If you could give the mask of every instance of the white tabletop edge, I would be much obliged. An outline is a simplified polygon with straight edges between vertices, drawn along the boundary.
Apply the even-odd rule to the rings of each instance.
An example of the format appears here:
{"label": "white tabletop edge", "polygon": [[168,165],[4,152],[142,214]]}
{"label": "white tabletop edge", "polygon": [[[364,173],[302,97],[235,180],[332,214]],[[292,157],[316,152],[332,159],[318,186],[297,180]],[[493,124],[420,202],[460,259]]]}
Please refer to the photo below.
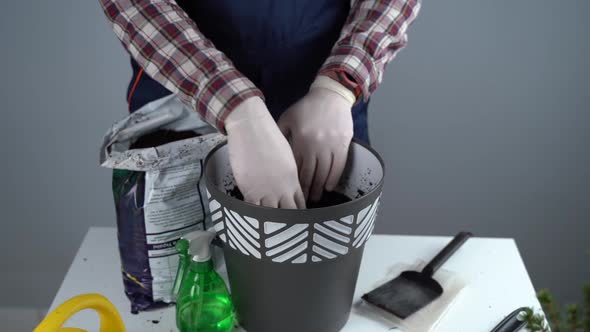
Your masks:
{"label": "white tabletop edge", "polygon": [[[105,227],[92,226],[88,230],[84,236],[69,267],[62,281],[58,290],[57,294],[61,293],[66,286],[65,284],[66,280],[66,276],[70,274],[75,267],[75,264],[78,260],[80,254],[81,256],[81,249],[84,244],[89,237],[93,235],[91,234],[98,231],[103,231],[107,232],[113,229],[113,227]],[[47,314],[54,308],[62,303],[55,303],[58,298],[54,298],[48,310]]]}
{"label": "white tabletop edge", "polygon": [[[115,227],[91,227],[86,234],[67,272],[56,296],[52,302],[51,308],[54,308],[70,296],[82,293],[87,287],[85,282],[81,283],[83,287],[72,281],[82,279],[87,275],[91,278],[90,272],[85,268],[81,269],[82,265],[87,267],[85,258],[88,258],[88,263],[90,263],[92,255],[97,252],[90,249],[96,248],[97,239],[101,237],[100,246],[103,242],[102,237],[108,245],[109,251],[101,257],[111,257],[118,248],[113,248],[113,244],[117,244]],[[540,306],[534,295],[534,289],[515,240],[511,238],[482,238],[474,236],[479,241],[474,241],[473,248],[477,248],[481,246],[488,248],[506,248],[502,252],[515,252],[510,260],[513,264],[506,272],[518,271],[520,275],[519,279],[520,290],[515,299],[509,297],[505,300],[493,302],[497,305],[502,304],[502,306],[494,306],[493,313],[487,313],[486,319],[491,319],[486,327],[491,326],[493,320],[500,318],[517,304],[531,305],[536,308]],[[113,293],[109,290],[110,297],[121,311],[125,319],[134,319],[127,322],[130,332],[137,331],[157,331],[153,328],[163,328],[165,323],[173,319],[173,315],[169,313],[165,314],[162,323],[154,326],[145,320],[156,319],[161,319],[161,311],[143,314],[139,316],[130,316],[128,312],[128,302],[122,292],[122,284],[119,276],[113,276],[115,267],[109,262],[110,270],[109,285],[117,279],[117,292]],[[374,234],[375,242],[386,243],[388,238],[395,238],[409,240],[413,239],[432,240],[433,244],[428,246],[428,252],[432,253],[442,244],[453,236],[392,235]],[[78,326],[83,327],[88,324],[88,315],[77,318],[74,323],[85,323]],[[451,329],[455,332],[479,332],[463,330],[457,331]],[[449,318],[458,316],[457,313],[451,313]],[[371,329],[362,329],[362,331],[374,331]],[[377,272],[386,267],[378,267]],[[90,286],[89,290],[98,291]],[[88,245],[94,241],[94,247]],[[107,237],[112,239],[106,242]],[[116,265],[120,264],[117,259]],[[486,312],[480,310],[481,314]],[[447,328],[443,332],[449,331]]]}

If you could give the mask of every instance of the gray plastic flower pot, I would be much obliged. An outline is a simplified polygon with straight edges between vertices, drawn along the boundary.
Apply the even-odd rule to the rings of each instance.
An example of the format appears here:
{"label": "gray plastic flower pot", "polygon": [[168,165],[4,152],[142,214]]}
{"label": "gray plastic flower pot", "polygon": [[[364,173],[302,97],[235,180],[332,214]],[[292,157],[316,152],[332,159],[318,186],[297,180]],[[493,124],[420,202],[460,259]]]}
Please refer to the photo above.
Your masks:
{"label": "gray plastic flower pot", "polygon": [[241,325],[249,332],[323,332],[338,331],[345,325],[350,313],[356,283],[365,243],[373,231],[383,185],[384,173],[383,161],[373,149],[354,140],[350,147],[348,162],[336,191],[354,199],[349,202],[334,206],[304,210],[294,210],[267,208],[249,204],[228,195],[234,186],[226,142],[212,149],[205,162],[205,177],[208,193],[211,216],[215,229],[224,244],[224,253],[233,299]]}

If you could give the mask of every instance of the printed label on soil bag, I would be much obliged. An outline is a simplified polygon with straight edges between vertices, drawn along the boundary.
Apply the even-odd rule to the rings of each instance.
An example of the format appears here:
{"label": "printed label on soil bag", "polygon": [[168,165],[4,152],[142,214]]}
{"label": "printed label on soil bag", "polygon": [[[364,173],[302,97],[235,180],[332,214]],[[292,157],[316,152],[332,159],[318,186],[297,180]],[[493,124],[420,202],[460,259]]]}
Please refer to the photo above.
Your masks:
{"label": "printed label on soil bag", "polygon": [[174,246],[179,238],[192,231],[204,229],[204,208],[199,187],[199,181],[201,174],[202,166],[199,162],[188,165],[184,165],[168,168],[163,170],[146,172],[145,181],[145,199],[144,210],[150,270],[153,277],[152,288],[153,301],[171,302],[171,293],[178,265],[178,254]]}

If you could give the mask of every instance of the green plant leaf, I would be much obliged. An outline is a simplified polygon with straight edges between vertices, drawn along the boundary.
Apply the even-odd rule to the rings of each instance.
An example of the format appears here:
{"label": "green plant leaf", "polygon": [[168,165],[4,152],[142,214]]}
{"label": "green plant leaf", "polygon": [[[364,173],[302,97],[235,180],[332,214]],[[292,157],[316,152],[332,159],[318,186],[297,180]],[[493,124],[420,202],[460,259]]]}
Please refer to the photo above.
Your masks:
{"label": "green plant leaf", "polygon": [[531,332],[550,332],[549,327],[546,321],[545,317],[542,313],[536,314],[534,313],[534,309],[528,307],[525,311],[524,320],[525,320],[527,329]]}
{"label": "green plant leaf", "polygon": [[566,323],[565,323],[570,332],[576,332],[579,327],[580,327],[579,316],[579,309],[578,305],[574,304],[570,305],[568,305],[566,309]]}
{"label": "green plant leaf", "polygon": [[589,283],[585,285],[584,290],[584,302],[585,309],[584,320],[583,324],[585,332],[590,332],[590,283]]}
{"label": "green plant leaf", "polygon": [[541,304],[543,310],[547,316],[550,326],[553,332],[566,332],[561,330],[561,312],[559,307],[554,298],[551,294],[549,290],[545,289],[541,289],[537,294],[537,298]]}

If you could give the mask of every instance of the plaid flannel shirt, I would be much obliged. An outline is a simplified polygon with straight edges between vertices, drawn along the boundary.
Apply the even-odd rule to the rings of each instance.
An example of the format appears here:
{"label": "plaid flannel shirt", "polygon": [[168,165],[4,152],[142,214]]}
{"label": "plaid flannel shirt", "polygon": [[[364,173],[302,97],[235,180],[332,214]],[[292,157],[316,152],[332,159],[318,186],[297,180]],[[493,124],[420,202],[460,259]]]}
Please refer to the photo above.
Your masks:
{"label": "plaid flannel shirt", "polygon": [[[174,0],[99,0],[101,5],[117,36],[127,51],[149,76],[177,95],[187,104],[198,111],[207,122],[224,132],[224,120],[243,100],[256,96],[263,98],[262,92],[246,77],[239,72],[225,55],[221,52],[199,31],[197,26]],[[385,67],[407,43],[407,29],[415,18],[420,8],[419,0],[353,0],[350,13],[339,38],[318,74],[339,69],[350,75],[361,87],[363,98],[367,99],[382,80]]]}

